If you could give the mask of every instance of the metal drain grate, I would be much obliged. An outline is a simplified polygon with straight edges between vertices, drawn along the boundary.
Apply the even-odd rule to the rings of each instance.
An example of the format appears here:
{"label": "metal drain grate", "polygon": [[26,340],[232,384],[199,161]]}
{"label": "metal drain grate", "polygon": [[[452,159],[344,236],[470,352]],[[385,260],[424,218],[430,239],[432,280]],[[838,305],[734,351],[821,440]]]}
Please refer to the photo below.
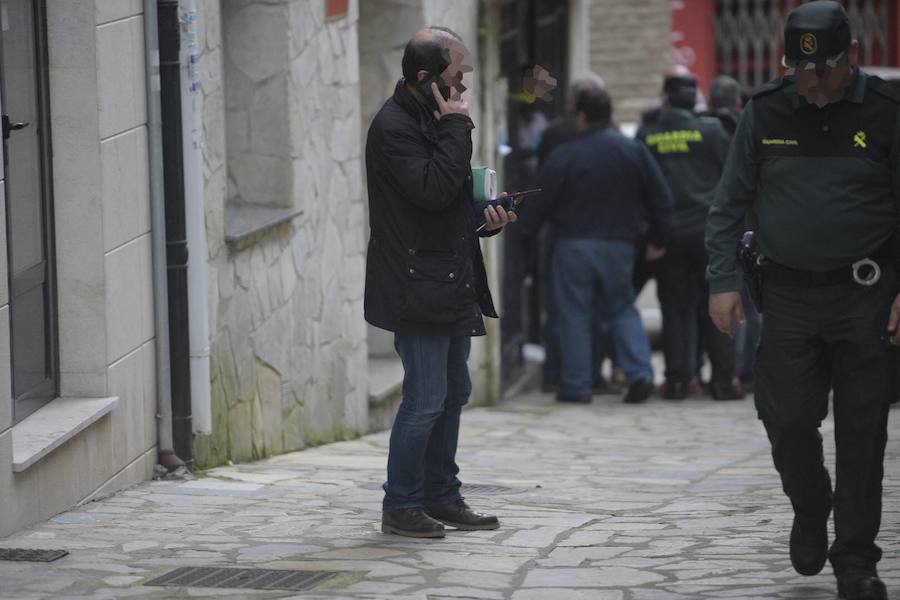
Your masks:
{"label": "metal drain grate", "polygon": [[64,550],[23,549],[15,548],[0,548],[0,560],[5,561],[51,562],[68,555],[68,551]]}
{"label": "metal drain grate", "polygon": [[333,571],[310,571],[254,569],[209,567],[181,567],[144,584],[148,586],[169,586],[274,590],[307,591],[339,574]]}

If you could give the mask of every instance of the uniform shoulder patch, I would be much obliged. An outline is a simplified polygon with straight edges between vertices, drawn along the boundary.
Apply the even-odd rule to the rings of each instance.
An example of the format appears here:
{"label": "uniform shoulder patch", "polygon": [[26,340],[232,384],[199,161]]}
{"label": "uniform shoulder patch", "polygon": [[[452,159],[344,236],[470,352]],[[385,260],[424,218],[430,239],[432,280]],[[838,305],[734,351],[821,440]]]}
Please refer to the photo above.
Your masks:
{"label": "uniform shoulder patch", "polygon": [[886,81],[877,76],[866,74],[867,87],[880,96],[884,97],[896,104],[900,104],[900,82],[894,81]]}
{"label": "uniform shoulder patch", "polygon": [[769,94],[780,89],[785,85],[785,78],[780,78],[759,86],[752,91],[751,96],[755,98]]}

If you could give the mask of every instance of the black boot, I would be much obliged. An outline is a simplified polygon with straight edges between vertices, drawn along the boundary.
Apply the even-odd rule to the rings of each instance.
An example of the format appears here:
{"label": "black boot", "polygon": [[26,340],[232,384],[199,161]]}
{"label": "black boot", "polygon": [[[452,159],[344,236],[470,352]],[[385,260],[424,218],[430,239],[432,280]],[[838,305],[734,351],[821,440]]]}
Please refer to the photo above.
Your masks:
{"label": "black boot", "polygon": [[742,400],[745,396],[744,392],[740,384],[732,381],[715,381],[710,384],[710,393],[713,399],[722,401],[733,400]]}
{"label": "black boot", "polygon": [[427,515],[445,524],[461,530],[491,530],[499,528],[499,522],[496,516],[475,512],[461,499],[455,502],[446,504],[426,506],[425,511]]}
{"label": "black boot", "polygon": [[640,403],[645,402],[652,394],[655,390],[653,382],[648,379],[640,379],[631,383],[622,401],[629,404]]}
{"label": "black boot", "polygon": [[383,510],[381,529],[383,533],[391,533],[407,537],[424,538],[441,538],[445,537],[444,527],[441,523],[428,516],[422,508],[411,508],[409,509]]}
{"label": "black boot", "polygon": [[877,575],[860,573],[855,574],[851,572],[839,577],[837,585],[839,598],[850,600],[887,600],[888,596],[884,583],[879,579]]}
{"label": "black boot", "polygon": [[662,395],[664,399],[671,400],[684,400],[687,396],[687,383],[683,381],[671,380],[673,381],[666,381],[665,389]]}
{"label": "black boot", "polygon": [[818,574],[823,568],[828,555],[827,517],[823,519],[809,519],[795,516],[790,537],[790,559],[795,570],[801,575],[810,576]]}

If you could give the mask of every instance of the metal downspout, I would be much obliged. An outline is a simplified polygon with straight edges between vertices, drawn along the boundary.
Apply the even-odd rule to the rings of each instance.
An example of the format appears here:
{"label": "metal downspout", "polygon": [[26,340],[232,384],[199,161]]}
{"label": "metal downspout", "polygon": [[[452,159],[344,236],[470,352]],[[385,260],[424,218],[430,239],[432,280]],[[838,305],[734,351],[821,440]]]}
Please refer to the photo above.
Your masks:
{"label": "metal downspout", "polygon": [[172,405],[172,427],[175,452],[189,465],[193,462],[189,321],[188,312],[188,254],[185,206],[184,153],[182,123],[181,66],[181,31],[178,0],[157,0],[157,12],[159,39],[161,130],[163,161],[163,179],[165,203],[165,224],[168,290],[171,389]]}
{"label": "metal downspout", "polygon": [[199,52],[197,28],[197,0],[181,0],[182,44],[182,100],[186,235],[189,250],[188,261],[188,305],[190,333],[191,421],[194,434],[212,434],[210,352],[208,280],[208,249],[206,235],[202,143],[203,143],[200,83],[198,69]]}
{"label": "metal downspout", "polygon": [[166,257],[165,218],[161,124],[159,58],[156,0],[143,0],[146,79],[149,174],[151,214],[155,337],[156,362],[157,440],[159,457],[157,462],[172,471],[182,462],[175,456],[172,429],[171,382],[169,347],[168,297]]}

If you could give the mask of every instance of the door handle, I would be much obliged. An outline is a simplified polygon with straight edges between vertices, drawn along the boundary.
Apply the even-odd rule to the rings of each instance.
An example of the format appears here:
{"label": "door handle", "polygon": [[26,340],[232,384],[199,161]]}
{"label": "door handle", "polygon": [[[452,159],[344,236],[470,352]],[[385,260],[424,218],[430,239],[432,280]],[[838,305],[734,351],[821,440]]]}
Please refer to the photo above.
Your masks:
{"label": "door handle", "polygon": [[11,123],[9,117],[6,115],[2,115],[2,139],[9,139],[11,131],[18,131],[30,126],[30,122],[23,122]]}

